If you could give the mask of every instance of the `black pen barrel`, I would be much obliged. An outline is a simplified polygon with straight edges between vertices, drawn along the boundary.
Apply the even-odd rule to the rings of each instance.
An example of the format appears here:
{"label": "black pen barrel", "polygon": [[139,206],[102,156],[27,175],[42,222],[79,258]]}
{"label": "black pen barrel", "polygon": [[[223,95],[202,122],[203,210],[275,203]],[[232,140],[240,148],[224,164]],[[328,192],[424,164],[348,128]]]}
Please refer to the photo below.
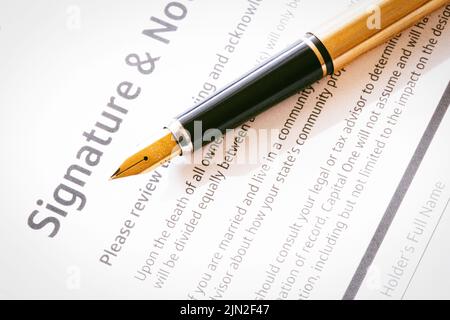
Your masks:
{"label": "black pen barrel", "polygon": [[333,66],[331,58],[322,43],[313,34],[308,34],[303,40],[296,43],[219,91],[215,93],[204,101],[183,113],[176,118],[190,135],[194,150],[209,142],[209,138],[204,139],[205,131],[212,129],[217,129],[223,133],[228,129],[232,129],[300,90],[320,79],[325,75],[333,73]]}

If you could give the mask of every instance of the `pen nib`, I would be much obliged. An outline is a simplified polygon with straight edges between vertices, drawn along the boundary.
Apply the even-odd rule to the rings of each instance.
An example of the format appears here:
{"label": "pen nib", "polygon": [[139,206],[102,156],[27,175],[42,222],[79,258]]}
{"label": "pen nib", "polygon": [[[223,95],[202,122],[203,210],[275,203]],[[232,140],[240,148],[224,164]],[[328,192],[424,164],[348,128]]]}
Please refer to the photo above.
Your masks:
{"label": "pen nib", "polygon": [[115,179],[120,171],[120,168],[118,168],[110,178],[110,180],[111,180]]}
{"label": "pen nib", "polygon": [[[144,149],[136,154],[125,161],[122,166],[118,168],[115,173],[111,176],[111,180],[125,176],[124,174],[128,171],[131,170],[142,163],[148,161],[150,157],[146,156],[142,156],[140,160],[136,161],[133,163],[134,158],[139,157],[141,153],[143,153]],[[144,169],[139,169],[135,172],[129,174],[129,175],[133,175],[147,170],[149,168],[142,168]],[[121,167],[124,167],[123,171],[122,169],[121,171]]]}
{"label": "pen nib", "polygon": [[181,154],[181,149],[173,137],[171,132],[130,157],[124,161],[111,177],[110,180],[112,180],[138,174],[150,171],[165,162],[169,160],[177,155]]}

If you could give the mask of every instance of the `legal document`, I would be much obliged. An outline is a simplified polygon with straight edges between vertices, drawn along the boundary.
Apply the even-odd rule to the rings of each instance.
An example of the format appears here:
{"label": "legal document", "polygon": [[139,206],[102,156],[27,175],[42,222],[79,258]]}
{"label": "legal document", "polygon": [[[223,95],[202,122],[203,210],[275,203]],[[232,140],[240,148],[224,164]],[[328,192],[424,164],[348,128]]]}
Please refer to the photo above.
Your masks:
{"label": "legal document", "polygon": [[272,0],[207,1],[202,0],[110,2],[4,1],[0,6],[0,92],[2,157],[0,247],[0,298],[66,298],[211,299],[450,299],[450,238],[450,149],[450,116],[447,111],[450,98],[450,4],[350,64],[238,127],[188,157],[180,157],[150,173],[112,181],[108,179],[123,159],[153,138],[173,117],[209,96],[246,71],[250,70],[349,6],[352,1]]}

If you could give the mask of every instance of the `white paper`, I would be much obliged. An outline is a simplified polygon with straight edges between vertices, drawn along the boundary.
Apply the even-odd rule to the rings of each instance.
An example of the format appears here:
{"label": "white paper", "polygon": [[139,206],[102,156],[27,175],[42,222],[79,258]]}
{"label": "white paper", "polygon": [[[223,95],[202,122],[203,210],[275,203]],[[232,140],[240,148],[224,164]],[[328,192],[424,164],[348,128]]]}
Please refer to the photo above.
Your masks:
{"label": "white paper", "polygon": [[[175,159],[168,168],[126,179],[108,181],[109,176],[140,142],[150,141],[170,119],[191,105],[202,90],[211,93],[267,58],[351,3],[347,1],[253,0],[225,1],[181,0],[169,6],[170,1],[93,2],[9,1],[0,4],[0,85],[2,169],[0,298],[283,299],[356,299],[449,298],[448,217],[450,190],[449,116],[445,108],[432,119],[449,81],[450,63],[449,26],[439,36],[432,33],[440,19],[448,24],[448,12],[441,8],[424,23],[402,33],[390,53],[379,79],[372,75],[387,45],[374,49],[332,77],[323,80],[257,117],[248,132],[261,134],[251,142],[247,155],[258,154],[248,162],[232,163],[228,169],[217,165],[223,162],[222,154],[204,163],[192,164],[186,159]],[[153,17],[171,24],[175,30],[158,34],[168,41],[158,40],[142,32],[160,26]],[[146,52],[155,60],[153,72],[139,72],[134,54],[144,61]],[[435,133],[421,162],[410,161],[424,149],[418,148],[425,132]],[[284,140],[277,139],[297,102],[301,111],[291,121]],[[380,245],[370,264],[365,250],[378,242],[371,241],[378,227],[383,232],[375,237]],[[376,103],[389,84],[393,90],[385,106]],[[420,32],[415,48],[408,48],[412,29]],[[417,165],[409,187],[404,189],[407,168],[413,169]],[[389,209],[393,216],[390,226],[380,224]],[[431,54],[422,52],[431,39],[436,41]],[[64,178],[71,165],[79,165],[71,179]],[[222,63],[216,80],[210,75],[217,63]],[[316,119],[309,117],[315,106],[322,109]],[[110,126],[111,133],[98,128],[97,121]],[[229,149],[239,129],[227,136]],[[102,115],[103,111],[122,119],[113,121]],[[399,202],[400,190],[405,190],[404,199]],[[224,48],[234,42],[234,52]],[[404,68],[397,64],[403,54]],[[84,158],[91,151],[90,165]],[[239,26],[241,35],[233,34]]]}

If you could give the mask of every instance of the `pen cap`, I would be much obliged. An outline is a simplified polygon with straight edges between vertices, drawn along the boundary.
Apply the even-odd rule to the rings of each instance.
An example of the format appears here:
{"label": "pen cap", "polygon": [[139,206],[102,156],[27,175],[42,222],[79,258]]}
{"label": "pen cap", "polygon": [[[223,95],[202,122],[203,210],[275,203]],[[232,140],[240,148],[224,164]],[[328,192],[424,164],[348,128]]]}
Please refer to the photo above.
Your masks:
{"label": "pen cap", "polygon": [[356,4],[350,7],[336,18],[314,31],[314,35],[322,42],[327,49],[333,61],[334,66],[337,71],[364,53],[384,43],[394,36],[447,3],[447,0],[370,0]]}

